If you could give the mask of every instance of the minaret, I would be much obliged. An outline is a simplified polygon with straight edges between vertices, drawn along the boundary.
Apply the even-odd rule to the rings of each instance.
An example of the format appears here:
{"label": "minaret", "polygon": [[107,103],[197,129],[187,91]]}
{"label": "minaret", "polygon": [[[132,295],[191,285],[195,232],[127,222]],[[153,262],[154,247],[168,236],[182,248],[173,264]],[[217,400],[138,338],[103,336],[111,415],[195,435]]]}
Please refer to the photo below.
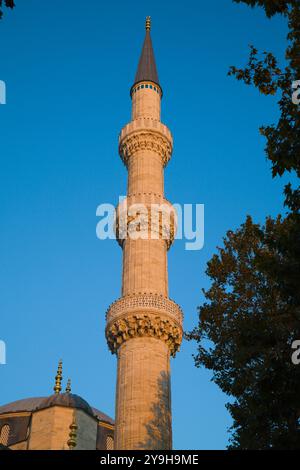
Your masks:
{"label": "minaret", "polygon": [[[173,143],[171,132],[160,120],[162,89],[159,82],[150,33],[150,17],[146,18],[146,34],[135,80],[130,92],[132,101],[132,121],[122,129],[119,138],[119,153],[128,171],[127,198],[118,207],[116,224],[118,239],[123,251],[122,297],[113,303],[107,311],[106,337],[111,351],[118,356],[116,402],[115,449],[172,449],[170,374],[170,356],[174,356],[179,349],[182,338],[182,312],[178,305],[168,298],[167,252],[173,242],[175,229],[174,212],[172,206],[164,197],[164,168],[171,156]],[[140,220],[139,236],[132,236],[132,225]],[[154,215],[153,208],[159,208],[158,218]],[[146,217],[143,209],[137,210],[141,205],[147,212]],[[170,223],[166,224],[168,214]],[[143,218],[139,219],[142,211]]]}

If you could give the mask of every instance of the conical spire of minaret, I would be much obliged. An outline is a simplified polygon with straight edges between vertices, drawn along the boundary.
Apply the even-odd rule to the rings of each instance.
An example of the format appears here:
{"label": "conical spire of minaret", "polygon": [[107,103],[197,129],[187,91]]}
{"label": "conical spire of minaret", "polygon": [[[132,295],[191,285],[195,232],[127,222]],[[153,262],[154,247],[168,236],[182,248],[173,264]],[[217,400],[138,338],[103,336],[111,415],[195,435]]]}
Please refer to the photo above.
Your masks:
{"label": "conical spire of minaret", "polygon": [[155,83],[159,85],[159,80],[155,61],[154,54],[150,32],[151,26],[151,21],[150,17],[146,17],[146,34],[142,50],[134,83],[135,84],[141,81],[150,81]]}

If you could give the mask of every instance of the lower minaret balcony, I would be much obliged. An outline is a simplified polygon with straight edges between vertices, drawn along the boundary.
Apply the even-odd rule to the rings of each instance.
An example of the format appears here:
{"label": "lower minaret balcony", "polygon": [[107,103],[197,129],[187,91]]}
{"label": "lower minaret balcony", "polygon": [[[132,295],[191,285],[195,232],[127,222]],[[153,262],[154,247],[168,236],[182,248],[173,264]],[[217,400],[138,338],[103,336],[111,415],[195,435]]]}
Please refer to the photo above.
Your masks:
{"label": "lower minaret balcony", "polygon": [[182,324],[183,314],[181,308],[173,301],[159,294],[141,293],[122,297],[116,301],[109,307],[106,317],[107,322],[106,331],[106,336],[109,347],[112,353],[116,353],[118,349],[124,342],[137,337],[150,337],[155,338],[164,342],[168,345],[170,351],[170,355],[174,357],[177,351],[179,351],[182,338]]}

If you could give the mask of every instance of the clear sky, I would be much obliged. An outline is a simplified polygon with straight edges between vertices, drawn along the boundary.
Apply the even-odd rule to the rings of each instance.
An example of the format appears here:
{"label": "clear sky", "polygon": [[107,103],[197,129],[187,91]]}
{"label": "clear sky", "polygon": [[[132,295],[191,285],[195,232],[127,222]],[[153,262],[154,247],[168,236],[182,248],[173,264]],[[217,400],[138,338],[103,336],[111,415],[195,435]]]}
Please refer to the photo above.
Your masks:
{"label": "clear sky", "polygon": [[[236,228],[248,214],[261,223],[266,215],[282,212],[282,180],[273,180],[264,152],[264,140],[258,133],[259,125],[275,122],[277,115],[276,99],[260,96],[258,92],[226,76],[230,65],[243,66],[247,61],[249,44],[274,52],[283,60],[286,31],[285,22],[279,18],[267,20],[262,11],[233,3],[229,0],[180,2],[172,0],[141,2],[68,0],[61,2],[30,0],[24,2],[16,0],[15,11],[6,11],[0,25],[1,54],[0,77],[7,85],[7,104],[0,107],[0,206],[1,216],[0,247],[0,338],[7,344],[7,366],[0,365],[0,404],[31,396],[51,395],[58,359],[63,357],[65,379],[71,376],[73,392],[82,396],[92,405],[114,416],[116,360],[108,350],[104,336],[105,312],[109,304],[121,295],[121,250],[115,241],[101,241],[96,238],[96,208],[101,202],[116,203],[119,196],[126,193],[126,171],[118,155],[117,137],[121,127],[129,121],[131,103],[129,95],[144,37],[144,18],[149,14],[152,18],[152,37],[160,80],[164,90],[162,119],[172,130],[175,143],[173,157],[165,173],[166,197],[174,203],[205,203],[205,245],[202,251],[186,251],[180,240],[169,251],[169,274],[170,296],[184,308],[186,331],[197,323],[197,306],[204,300],[200,289],[209,285],[204,266],[221,243],[226,230]],[[195,368],[192,357],[196,345],[184,342],[180,353],[172,363],[172,395],[174,447],[178,449],[221,449],[226,447],[231,420],[225,408],[227,399],[210,380],[210,372]]]}

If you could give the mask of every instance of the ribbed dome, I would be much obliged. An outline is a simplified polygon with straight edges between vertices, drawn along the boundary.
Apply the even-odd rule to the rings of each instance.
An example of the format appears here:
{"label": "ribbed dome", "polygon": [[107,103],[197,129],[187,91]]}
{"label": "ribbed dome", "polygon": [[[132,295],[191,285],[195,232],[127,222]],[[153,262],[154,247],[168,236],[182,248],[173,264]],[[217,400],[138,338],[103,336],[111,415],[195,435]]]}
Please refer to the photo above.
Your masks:
{"label": "ribbed dome", "polygon": [[114,424],[114,420],[100,410],[91,407],[84,399],[77,395],[69,393],[63,393],[61,394],[55,394],[48,397],[33,397],[19,400],[0,406],[0,416],[8,413],[27,412],[32,412],[48,408],[54,406],[61,406],[70,407],[83,410],[92,416],[96,417],[100,421],[104,421],[111,424]]}
{"label": "ribbed dome", "polygon": [[42,401],[45,400],[45,397],[29,397],[31,398],[27,398],[14,401],[4,405],[0,406],[0,415],[8,413],[20,412],[35,411]]}
{"label": "ribbed dome", "polygon": [[81,409],[92,416],[94,416],[93,410],[87,402],[81,397],[75,394],[67,393],[62,393],[58,394],[54,394],[46,398],[40,402],[36,409],[37,410],[48,408],[54,406],[61,406],[79,409]]}

